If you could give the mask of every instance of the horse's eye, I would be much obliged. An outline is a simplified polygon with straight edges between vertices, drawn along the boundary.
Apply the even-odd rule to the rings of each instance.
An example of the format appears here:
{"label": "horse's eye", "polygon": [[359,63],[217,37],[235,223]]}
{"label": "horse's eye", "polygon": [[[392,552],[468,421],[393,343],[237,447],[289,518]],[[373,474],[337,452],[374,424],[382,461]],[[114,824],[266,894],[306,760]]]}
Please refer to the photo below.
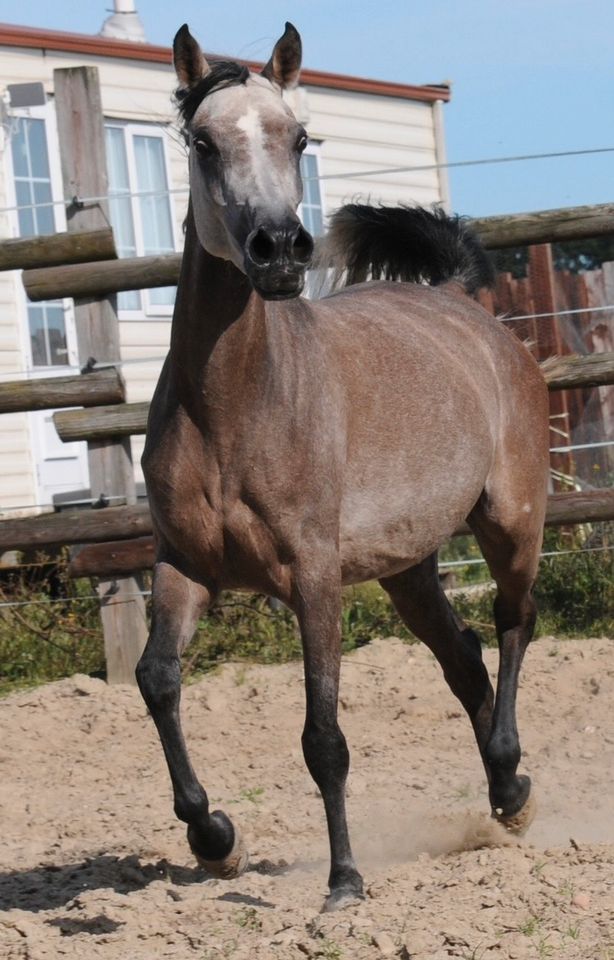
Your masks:
{"label": "horse's eye", "polygon": [[308,144],[308,139],[306,135],[302,134],[299,138],[297,142],[296,147],[297,151],[301,153],[305,150]]}
{"label": "horse's eye", "polygon": [[211,150],[210,146],[205,140],[199,139],[195,139],[193,142],[194,148],[200,157],[204,157],[210,154]]}

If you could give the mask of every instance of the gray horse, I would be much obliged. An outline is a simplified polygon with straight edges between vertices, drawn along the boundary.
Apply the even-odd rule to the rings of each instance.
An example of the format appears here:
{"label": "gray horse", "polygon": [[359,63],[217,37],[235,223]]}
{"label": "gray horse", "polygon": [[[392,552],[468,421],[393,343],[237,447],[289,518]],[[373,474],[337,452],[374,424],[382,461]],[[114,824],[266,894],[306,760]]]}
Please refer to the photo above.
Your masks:
{"label": "gray horse", "polygon": [[[307,704],[302,742],[306,763],[321,793],[327,816],[331,853],[329,909],[362,895],[362,882],[351,851],[343,797],[350,756],[337,720],[342,585],[379,578],[406,624],[436,654],[449,685],[469,715],[488,778],[493,815],[512,830],[525,827],[531,817],[530,779],[516,773],[521,755],[514,711],[519,669],[534,627],[535,607],[531,594],[541,544],[548,475],[548,394],[539,369],[523,345],[469,296],[491,276],[486,257],[461,221],[420,210],[348,206],[334,217],[326,248],[326,262],[353,281],[380,276],[313,303],[299,297],[314,244],[295,214],[302,195],[299,161],[307,137],[280,94],[297,81],[301,55],[300,36],[289,23],[259,75],[235,63],[209,64],[185,25],[173,44],[180,110],[189,147],[191,197],[170,350],[151,407],[143,464],[157,539],[151,635],[136,674],[159,733],[173,784],[176,816],[188,824],[188,841],[197,858],[217,877],[235,877],[245,869],[248,855],[239,832],[222,811],[210,812],[207,796],[191,765],[180,725],[180,657],[200,618],[223,588],[249,589],[279,598],[296,613],[303,641]],[[465,518],[473,529],[499,589],[494,609],[500,648],[500,667],[496,698],[482,661],[479,639],[455,616],[437,581],[437,550]]]}

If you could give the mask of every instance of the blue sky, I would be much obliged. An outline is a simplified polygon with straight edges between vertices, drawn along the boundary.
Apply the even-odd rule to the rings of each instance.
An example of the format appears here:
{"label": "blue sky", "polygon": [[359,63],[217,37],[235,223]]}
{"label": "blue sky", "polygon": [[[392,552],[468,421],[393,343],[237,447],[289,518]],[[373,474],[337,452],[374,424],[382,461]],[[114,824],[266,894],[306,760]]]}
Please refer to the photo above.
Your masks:
{"label": "blue sky", "polygon": [[[518,154],[614,147],[614,3],[610,0],[423,0],[419,3],[397,0],[358,2],[327,0],[269,0],[250,4],[229,0],[223,4],[189,0],[174,4],[160,0],[136,0],[149,42],[169,45],[178,26],[186,20],[206,50],[264,60],[288,18],[302,33],[306,67],[410,83],[453,81],[453,97],[444,110],[448,160],[455,161]],[[457,212],[474,216],[612,201],[614,182],[614,152],[603,156],[552,159],[451,171],[452,202]],[[0,8],[0,18],[16,23],[89,33],[98,31],[106,14],[106,3],[30,0],[15,12]]]}

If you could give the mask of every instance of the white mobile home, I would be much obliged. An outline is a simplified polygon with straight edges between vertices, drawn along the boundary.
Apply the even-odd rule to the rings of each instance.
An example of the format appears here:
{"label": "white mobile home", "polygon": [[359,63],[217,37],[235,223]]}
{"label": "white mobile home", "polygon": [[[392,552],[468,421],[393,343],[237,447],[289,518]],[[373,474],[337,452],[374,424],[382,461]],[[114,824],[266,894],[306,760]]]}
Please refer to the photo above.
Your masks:
{"label": "white mobile home", "polygon": [[[135,256],[180,250],[187,201],[185,153],[171,100],[174,78],[169,48],[107,36],[80,35],[0,24],[0,239],[65,230],[65,205],[71,198],[63,196],[54,108],[53,70],[85,65],[98,67],[105,121],[111,219],[120,256]],[[288,100],[312,140],[302,162],[306,185],[302,214],[306,225],[313,233],[321,232],[325,216],[346,200],[359,198],[385,202],[448,203],[446,172],[435,165],[445,162],[441,108],[449,98],[448,87],[403,85],[306,70]],[[88,489],[86,444],[63,445],[55,435],[50,412],[2,415],[0,419],[0,516],[51,505],[58,494]],[[79,370],[71,300],[28,304],[18,271],[0,273],[0,379],[6,380]],[[150,399],[169,340],[174,289],[164,288],[119,294],[118,307],[123,369],[131,401]],[[414,166],[429,169],[379,174],[382,169]],[[133,457],[137,464],[143,443],[133,439]]]}

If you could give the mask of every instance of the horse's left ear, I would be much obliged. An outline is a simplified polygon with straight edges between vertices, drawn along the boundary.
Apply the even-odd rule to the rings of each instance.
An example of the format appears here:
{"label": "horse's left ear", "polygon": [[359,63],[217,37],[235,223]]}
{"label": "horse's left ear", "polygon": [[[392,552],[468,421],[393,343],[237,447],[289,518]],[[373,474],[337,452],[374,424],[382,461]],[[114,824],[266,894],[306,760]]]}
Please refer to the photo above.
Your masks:
{"label": "horse's left ear", "polygon": [[300,71],[302,54],[302,45],[299,33],[291,23],[286,22],[284,35],[277,41],[270,59],[263,69],[262,74],[271,82],[283,89],[291,88],[297,85]]}

